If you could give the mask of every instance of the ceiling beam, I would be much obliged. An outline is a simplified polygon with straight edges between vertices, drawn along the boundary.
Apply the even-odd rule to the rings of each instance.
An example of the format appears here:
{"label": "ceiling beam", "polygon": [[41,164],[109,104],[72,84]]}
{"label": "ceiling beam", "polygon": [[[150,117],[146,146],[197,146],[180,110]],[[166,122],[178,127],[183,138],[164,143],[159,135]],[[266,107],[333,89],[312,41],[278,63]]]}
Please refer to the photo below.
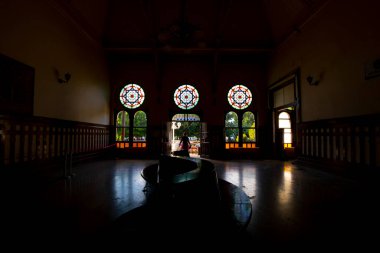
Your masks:
{"label": "ceiling beam", "polygon": [[128,47],[108,47],[104,48],[106,52],[111,53],[135,54],[144,54],[157,52],[165,54],[172,54],[170,53],[179,54],[210,54],[216,53],[225,54],[270,54],[275,50],[272,48],[169,48],[139,47],[134,47],[136,48]]}

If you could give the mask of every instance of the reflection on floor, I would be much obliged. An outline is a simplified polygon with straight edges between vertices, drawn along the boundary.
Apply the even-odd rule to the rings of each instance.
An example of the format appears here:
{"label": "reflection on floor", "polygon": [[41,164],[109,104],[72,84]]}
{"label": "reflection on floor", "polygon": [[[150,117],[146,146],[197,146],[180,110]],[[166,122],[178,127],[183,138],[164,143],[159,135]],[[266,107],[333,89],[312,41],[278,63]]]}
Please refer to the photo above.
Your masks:
{"label": "reflection on floor", "polygon": [[[260,161],[212,161],[216,166],[219,177],[243,190],[249,197],[252,204],[252,215],[245,233],[241,235],[241,240],[233,240],[235,247],[242,246],[254,249],[259,247],[284,249],[289,248],[300,249],[307,244],[315,249],[334,248],[338,249],[358,247],[362,250],[376,245],[379,216],[377,178],[369,178],[363,177],[359,180],[345,178],[289,162],[268,160]],[[40,247],[47,244],[66,245],[80,241],[94,244],[102,238],[98,237],[124,215],[133,210],[154,217],[155,211],[140,208],[147,203],[146,184],[140,173],[143,168],[157,162],[153,160],[106,160],[84,164],[74,168],[75,176],[70,179],[63,179],[48,183],[34,179],[20,177],[6,178],[2,177],[1,190],[1,227],[3,231],[2,242],[9,242],[15,238],[21,241],[32,240],[31,246]],[[188,215],[182,216],[177,213],[174,217],[178,223],[192,222]],[[131,234],[131,238],[123,238],[126,245],[142,237],[135,238]],[[218,233],[219,239],[215,243],[219,246],[227,241]],[[12,244],[13,250],[24,245],[20,244]],[[191,245],[195,242],[187,240],[183,242]],[[210,240],[215,240],[210,234]]]}
{"label": "reflection on floor", "polygon": [[189,183],[181,186],[182,189],[174,194],[161,193],[156,189],[150,189],[151,193],[147,193],[149,196],[146,204],[125,213],[116,220],[109,229],[105,229],[97,236],[113,245],[124,245],[124,237],[133,242],[137,242],[138,247],[140,243],[139,239],[142,238],[146,241],[157,244],[164,249],[174,245],[187,245],[189,241],[192,241],[192,247],[211,245],[215,245],[215,242],[209,238],[218,238],[220,246],[226,246],[225,242],[235,241],[246,234],[245,228],[249,221],[251,213],[251,204],[246,194],[237,187],[221,179],[219,183],[221,190],[221,201],[211,200],[208,202],[198,194],[192,196],[192,191],[197,184]]}

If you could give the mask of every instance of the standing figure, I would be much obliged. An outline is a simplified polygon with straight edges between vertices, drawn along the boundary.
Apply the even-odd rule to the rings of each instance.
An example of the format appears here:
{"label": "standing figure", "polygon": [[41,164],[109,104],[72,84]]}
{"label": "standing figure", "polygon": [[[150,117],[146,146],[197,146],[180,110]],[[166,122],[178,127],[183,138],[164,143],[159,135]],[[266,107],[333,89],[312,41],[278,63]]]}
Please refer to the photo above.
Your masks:
{"label": "standing figure", "polygon": [[187,132],[184,132],[182,137],[181,138],[179,145],[181,152],[182,155],[183,153],[183,156],[187,156],[187,157],[191,156],[189,154],[189,149],[191,148],[191,144],[188,135],[187,137]]}

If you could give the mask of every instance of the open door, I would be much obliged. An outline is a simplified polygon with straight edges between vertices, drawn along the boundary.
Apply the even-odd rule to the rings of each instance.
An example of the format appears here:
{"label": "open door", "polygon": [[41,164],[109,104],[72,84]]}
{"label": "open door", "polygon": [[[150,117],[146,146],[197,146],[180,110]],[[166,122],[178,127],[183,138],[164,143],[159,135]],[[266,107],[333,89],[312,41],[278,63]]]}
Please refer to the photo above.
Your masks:
{"label": "open door", "polygon": [[170,130],[167,126],[167,134],[169,137],[168,139],[170,143],[170,153],[179,150],[179,143],[182,136],[184,132],[187,132],[189,138],[191,143],[191,147],[189,151],[190,157],[200,157],[201,143],[201,124],[199,116],[195,114],[175,114],[172,118],[172,122],[170,122]]}
{"label": "open door", "polygon": [[205,158],[209,157],[210,151],[210,145],[207,128],[207,123],[203,122],[201,122],[200,127],[201,127],[200,136],[200,141],[199,156],[201,157],[205,157]]}
{"label": "open door", "polygon": [[296,157],[296,150],[298,141],[297,132],[297,126],[301,121],[301,103],[299,81],[300,72],[297,68],[296,70],[283,77],[269,87],[269,105],[271,109],[273,118],[272,120],[273,124],[273,150],[272,154],[275,154],[274,158],[283,159],[292,159]]}
{"label": "open door", "polygon": [[278,158],[283,160],[292,159],[295,157],[294,146],[295,140],[294,142],[295,124],[294,120],[295,116],[293,106],[285,109],[279,110],[276,111],[275,133],[276,153]]}

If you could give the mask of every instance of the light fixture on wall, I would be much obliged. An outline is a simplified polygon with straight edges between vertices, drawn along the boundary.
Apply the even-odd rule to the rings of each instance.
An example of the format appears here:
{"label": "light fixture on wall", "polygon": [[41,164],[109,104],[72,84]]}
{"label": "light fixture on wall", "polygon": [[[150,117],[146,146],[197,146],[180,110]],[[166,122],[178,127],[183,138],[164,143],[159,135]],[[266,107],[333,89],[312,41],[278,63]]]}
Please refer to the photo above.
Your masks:
{"label": "light fixture on wall", "polygon": [[306,79],[309,85],[313,86],[317,86],[318,85],[320,81],[315,78],[314,76],[310,75],[306,77]]}
{"label": "light fixture on wall", "polygon": [[68,72],[66,72],[62,77],[61,75],[57,68],[53,68],[53,72],[57,81],[59,82],[57,83],[63,84],[68,83],[71,78],[71,74]]}
{"label": "light fixture on wall", "polygon": [[67,72],[67,73],[64,74],[63,78],[59,77],[57,78],[59,79],[57,79],[59,83],[68,83],[68,82],[71,78],[71,74]]}

